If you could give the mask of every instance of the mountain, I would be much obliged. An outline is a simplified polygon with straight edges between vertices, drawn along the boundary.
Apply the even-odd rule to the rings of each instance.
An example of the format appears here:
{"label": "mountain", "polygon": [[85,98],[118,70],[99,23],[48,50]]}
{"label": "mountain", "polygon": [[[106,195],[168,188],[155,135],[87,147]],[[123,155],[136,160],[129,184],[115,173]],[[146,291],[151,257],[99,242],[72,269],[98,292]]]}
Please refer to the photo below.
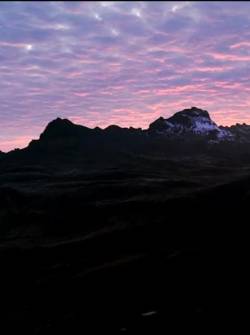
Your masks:
{"label": "mountain", "polygon": [[152,123],[151,123],[149,127],[149,131],[164,135],[169,135],[171,136],[192,134],[202,136],[209,136],[210,138],[224,140],[230,140],[233,136],[229,130],[218,127],[214,121],[212,121],[207,111],[200,109],[196,107],[192,107],[191,109],[185,109],[181,111],[176,113],[171,117],[167,119],[161,117]]}
{"label": "mountain", "polygon": [[224,130],[227,132],[231,133],[233,138],[235,142],[242,143],[250,143],[250,125],[246,125],[245,123],[241,124],[237,123],[236,125],[233,125],[229,127],[222,127],[221,125],[220,129]]}
{"label": "mountain", "polygon": [[73,156],[80,156],[83,154],[88,157],[97,155],[102,156],[115,152],[132,151],[139,146],[144,137],[142,129],[128,128],[122,128],[115,125],[111,125],[104,129],[99,128],[97,127],[93,129],[83,126],[77,125],[66,119],[57,118],[57,119],[50,122],[40,136],[38,140],[32,140],[26,149],[27,153],[44,155],[48,154],[57,155],[59,154]]}
{"label": "mountain", "polygon": [[128,149],[147,144],[152,140],[154,142],[155,136],[162,137],[163,142],[167,138],[173,141],[183,139],[197,141],[201,140],[211,144],[223,142],[250,143],[250,126],[243,124],[237,124],[229,127],[219,126],[213,121],[207,111],[193,106],[189,109],[185,109],[168,118],[161,117],[150,124],[148,129],[143,130],[140,128],[123,128],[116,125],[111,125],[103,129],[97,127],[93,129],[83,126],[74,124],[70,120],[58,118],[49,123],[41,135],[39,139],[31,142],[29,147],[33,147],[38,145],[42,146],[53,147],[61,145],[65,146],[67,141],[68,147],[77,146],[86,149],[87,144],[92,147],[107,146],[118,149],[123,147]]}
{"label": "mountain", "polygon": [[40,136],[40,140],[42,141],[51,140],[55,140],[56,138],[69,137],[81,137],[87,134],[91,131],[89,128],[79,125],[74,124],[74,123],[67,119],[62,119],[58,117],[58,118],[49,123],[43,132]]}
{"label": "mountain", "polygon": [[89,334],[105,332],[112,334],[127,330],[131,333],[160,333],[178,329],[182,325],[193,330],[196,325],[200,329],[205,315],[218,315],[224,329],[226,323],[222,317],[223,313],[234,320],[238,312],[242,317],[246,311],[244,301],[249,285],[247,266],[249,260],[248,221],[250,194],[250,126],[242,125],[219,127],[211,119],[207,112],[194,107],[177,113],[168,119],[161,118],[152,123],[148,129],[122,128],[114,124],[104,129],[96,128],[92,129],[74,124],[70,120],[58,118],[49,123],[37,140],[33,140],[25,149],[17,149],[5,154],[0,153],[0,254],[1,268],[0,285],[3,289],[1,295],[2,309],[0,329],[9,329],[8,333],[42,334],[81,333]]}
{"label": "mountain", "polygon": [[214,136],[214,138],[223,139],[230,139],[234,136],[231,131],[225,127],[218,127],[214,121],[212,121],[207,111],[195,107],[183,110],[174,114],[174,115],[167,119],[161,117],[149,125],[149,128],[143,131],[141,128],[136,129],[131,127],[129,128],[122,128],[116,125],[111,125],[104,129],[99,128],[91,129],[83,126],[77,125],[66,119],[57,118],[48,124],[44,131],[40,136],[40,141],[55,140],[61,138],[82,138],[93,135],[102,135],[102,137],[110,137],[114,136],[119,138],[124,137],[128,137],[135,134],[148,134],[157,133],[163,135],[168,135],[172,137],[183,135],[193,134],[201,136]]}
{"label": "mountain", "polygon": [[50,122],[41,134],[38,140],[32,140],[26,148],[22,149],[16,149],[6,154],[0,153],[0,158],[2,163],[19,161],[24,163],[39,162],[46,164],[49,162],[69,162],[74,165],[78,161],[84,162],[89,161],[96,162],[102,160],[111,162],[120,160],[132,155],[162,155],[170,157],[176,156],[180,157],[184,155],[198,155],[203,154],[229,157],[231,155],[244,156],[249,155],[250,132],[250,126],[237,124],[233,126],[229,127],[218,126],[210,117],[209,113],[205,110],[195,107],[189,109],[185,109],[166,119],[161,117],[150,124],[148,129],[134,128],[123,128],[116,125],[111,125],[103,129],[97,127],[93,129],[81,125],[77,125],[67,119],[58,118]]}

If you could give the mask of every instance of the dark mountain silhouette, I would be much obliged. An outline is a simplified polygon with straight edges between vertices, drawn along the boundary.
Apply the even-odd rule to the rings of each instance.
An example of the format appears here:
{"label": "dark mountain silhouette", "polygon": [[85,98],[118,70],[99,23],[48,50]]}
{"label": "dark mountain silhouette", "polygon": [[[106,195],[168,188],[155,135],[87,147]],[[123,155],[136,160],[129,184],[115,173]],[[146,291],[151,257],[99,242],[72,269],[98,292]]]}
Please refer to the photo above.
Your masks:
{"label": "dark mountain silhouette", "polygon": [[140,128],[124,128],[114,125],[109,126],[103,129],[97,127],[93,129],[81,125],[77,125],[67,119],[58,118],[49,123],[38,140],[33,140],[23,151],[32,150],[32,154],[36,150],[46,150],[51,151],[64,148],[67,149],[84,149],[88,151],[92,149],[96,149],[106,147],[106,149],[128,150],[133,149],[148,150],[141,147],[154,142],[156,136],[161,137],[163,142],[167,138],[171,141],[178,140],[183,137],[186,140],[201,140],[211,144],[229,141],[237,142],[242,144],[250,142],[250,126],[244,124],[228,127],[218,126],[211,119],[207,111],[194,107],[175,113],[172,117],[165,119],[161,117],[149,125],[148,129],[143,130]]}
{"label": "dark mountain silhouette", "polygon": [[33,140],[26,148],[14,150],[5,154],[0,152],[0,225],[1,303],[0,332],[6,335],[5,328],[11,333],[40,334],[82,333],[89,334],[105,332],[110,334],[122,332],[138,333],[177,333],[190,330],[200,332],[204,325],[204,316],[219,316],[218,320],[224,331],[229,319],[235,319],[246,310],[241,298],[246,296],[249,284],[248,265],[249,259],[248,224],[250,193],[250,126],[240,125],[222,127],[215,124],[206,111],[194,107],[177,113],[168,119],[160,118],[151,124],[148,129],[122,128],[113,124],[105,129],[84,127],[60,118],[50,122],[37,140]]}
{"label": "dark mountain silhouette", "polygon": [[58,138],[67,137],[81,137],[89,133],[90,129],[86,127],[80,125],[76,125],[70,121],[71,120],[58,118],[48,124],[44,131],[40,136],[40,140],[43,141],[53,140]]}
{"label": "dark mountain silhouette", "polygon": [[245,124],[246,123],[240,124],[236,123],[238,124],[230,126],[229,127],[225,127],[221,126],[220,128],[230,132],[232,135],[235,142],[242,143],[250,143],[250,126]]}
{"label": "dark mountain silhouette", "polygon": [[69,120],[58,118],[49,123],[38,140],[33,140],[26,148],[14,150],[4,155],[0,154],[0,161],[2,165],[11,164],[16,164],[18,160],[24,164],[53,164],[63,167],[66,163],[72,165],[89,162],[105,161],[110,163],[125,160],[134,155],[141,155],[177,157],[181,157],[187,155],[198,155],[205,154],[211,156],[216,156],[220,155],[222,157],[237,156],[237,159],[249,159],[250,126],[244,125],[237,125],[229,127],[218,126],[211,119],[207,111],[194,107],[175,113],[172,117],[165,119],[162,117],[150,124],[148,129],[134,128],[124,128],[114,125],[108,127],[103,129],[97,127],[93,129],[83,126],[75,124]]}
{"label": "dark mountain silhouette", "polygon": [[57,119],[49,123],[45,130],[40,136],[40,141],[45,142],[51,140],[77,138],[82,141],[87,138],[92,136],[92,141],[95,137],[102,141],[106,139],[116,140],[120,138],[126,140],[134,136],[142,136],[146,137],[156,133],[159,135],[167,135],[173,139],[180,136],[197,135],[197,137],[207,137],[207,140],[211,140],[211,136],[218,141],[231,141],[233,140],[242,142],[249,141],[250,126],[237,124],[235,126],[227,127],[219,126],[213,121],[212,121],[208,112],[197,107],[193,107],[176,113],[168,119],[161,117],[149,125],[148,129],[143,130],[139,128],[136,129],[132,127],[128,128],[123,128],[116,125],[111,125],[104,129],[98,128],[91,129],[83,126],[77,125],[66,119],[57,118]]}

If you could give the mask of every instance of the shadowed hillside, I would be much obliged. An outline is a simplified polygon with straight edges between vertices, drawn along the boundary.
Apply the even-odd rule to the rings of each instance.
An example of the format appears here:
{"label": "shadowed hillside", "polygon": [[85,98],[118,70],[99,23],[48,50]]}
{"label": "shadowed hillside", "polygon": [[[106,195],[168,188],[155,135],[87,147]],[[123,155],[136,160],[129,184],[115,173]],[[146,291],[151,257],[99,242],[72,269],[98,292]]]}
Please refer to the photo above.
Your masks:
{"label": "shadowed hillside", "polygon": [[207,315],[220,317],[220,324],[223,325],[223,314],[234,317],[242,312],[240,298],[246,288],[248,247],[247,221],[250,190],[250,163],[247,143],[241,144],[231,139],[214,143],[209,134],[191,133],[192,125],[189,120],[188,127],[183,134],[172,135],[144,130],[112,126],[105,129],[91,129],[75,125],[67,120],[58,119],[50,123],[37,141],[32,141],[27,148],[0,155],[0,244],[2,303],[1,327],[8,326],[9,333],[22,332],[29,334],[58,334],[64,331],[76,333],[80,331],[89,334],[99,331],[112,333],[129,332],[181,330],[185,323],[185,329],[198,330]]}

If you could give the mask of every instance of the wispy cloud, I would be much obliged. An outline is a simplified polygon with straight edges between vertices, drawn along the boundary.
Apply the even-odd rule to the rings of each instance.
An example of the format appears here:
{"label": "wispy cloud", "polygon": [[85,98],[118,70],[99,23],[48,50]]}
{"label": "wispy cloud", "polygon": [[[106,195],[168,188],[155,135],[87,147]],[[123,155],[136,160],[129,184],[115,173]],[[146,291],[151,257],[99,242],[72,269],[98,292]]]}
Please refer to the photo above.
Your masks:
{"label": "wispy cloud", "polygon": [[151,2],[36,2],[0,2],[0,109],[1,123],[0,150],[6,150],[27,145],[31,138],[37,138],[47,123],[58,116],[69,118],[90,127],[105,126],[114,123],[124,126],[147,127],[149,123],[161,115],[166,117],[181,109],[195,105],[208,110],[218,124],[230,124],[236,122],[250,122],[250,101],[249,97],[250,63],[250,4],[246,2],[195,2],[189,1]]}

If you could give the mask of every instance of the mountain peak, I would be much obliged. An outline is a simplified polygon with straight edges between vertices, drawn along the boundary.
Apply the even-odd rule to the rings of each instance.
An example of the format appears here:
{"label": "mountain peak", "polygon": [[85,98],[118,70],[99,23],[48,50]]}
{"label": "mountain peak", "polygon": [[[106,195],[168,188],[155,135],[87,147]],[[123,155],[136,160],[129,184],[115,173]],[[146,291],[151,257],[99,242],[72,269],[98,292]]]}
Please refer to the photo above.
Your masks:
{"label": "mountain peak", "polygon": [[65,125],[73,125],[73,124],[70,120],[66,119],[63,119],[59,117],[57,117],[57,118],[51,121],[48,125],[49,126],[54,125],[52,126]]}
{"label": "mountain peak", "polygon": [[48,123],[48,124],[43,132],[40,136],[40,139],[47,139],[51,138],[60,137],[66,135],[70,132],[72,127],[74,127],[74,124],[70,121],[67,119],[62,119],[59,117],[54,120]]}
{"label": "mountain peak", "polygon": [[185,109],[181,111],[174,114],[171,118],[179,116],[194,117],[202,117],[207,118],[211,121],[209,113],[205,110],[196,107],[192,107],[189,109]]}
{"label": "mountain peak", "polygon": [[167,123],[171,123],[174,125],[181,125],[186,129],[193,130],[194,132],[198,131],[199,133],[199,128],[203,128],[209,130],[215,129],[217,126],[211,119],[209,113],[205,110],[200,109],[196,107],[192,107],[192,108],[183,110],[174,114],[173,116],[167,119]]}
{"label": "mountain peak", "polygon": [[195,107],[189,108],[176,113],[169,118],[165,119],[162,117],[158,118],[155,122],[151,123],[148,129],[157,133],[169,135],[182,135],[187,134],[212,136],[216,139],[221,139],[227,137],[226,131],[217,126],[215,122],[211,120],[209,113],[205,110]]}
{"label": "mountain peak", "polygon": [[57,117],[57,118],[50,122],[48,124],[42,134],[40,135],[40,139],[51,139],[60,138],[77,135],[79,131],[79,128],[84,129],[85,127],[78,125],[74,124],[74,123],[67,119],[63,119],[59,117]]}

